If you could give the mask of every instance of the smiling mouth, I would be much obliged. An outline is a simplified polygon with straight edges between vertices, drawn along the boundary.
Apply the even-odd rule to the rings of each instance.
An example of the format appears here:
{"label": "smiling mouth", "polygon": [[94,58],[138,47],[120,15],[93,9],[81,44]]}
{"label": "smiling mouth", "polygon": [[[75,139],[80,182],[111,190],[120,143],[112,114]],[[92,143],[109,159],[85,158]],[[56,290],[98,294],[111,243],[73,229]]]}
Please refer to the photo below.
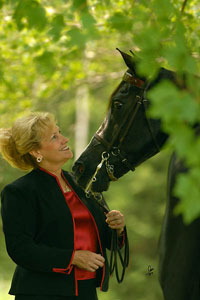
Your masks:
{"label": "smiling mouth", "polygon": [[64,147],[62,150],[59,151],[64,151],[69,150],[69,146]]}

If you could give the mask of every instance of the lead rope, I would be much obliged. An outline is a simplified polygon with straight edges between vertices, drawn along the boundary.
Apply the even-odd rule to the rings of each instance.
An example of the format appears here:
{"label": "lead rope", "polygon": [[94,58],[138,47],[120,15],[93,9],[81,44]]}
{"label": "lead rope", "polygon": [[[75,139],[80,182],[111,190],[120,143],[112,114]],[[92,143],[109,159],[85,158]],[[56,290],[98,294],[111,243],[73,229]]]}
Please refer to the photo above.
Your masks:
{"label": "lead rope", "polygon": [[[121,251],[122,251],[120,246],[119,239],[117,232],[117,230],[113,229],[112,230],[111,240],[110,257],[109,270],[110,276],[115,272],[118,283],[121,283],[123,280],[125,275],[125,271],[128,266],[129,262],[129,244],[128,240],[126,226],[123,233],[124,245],[122,245],[124,249],[122,255]],[[103,209],[106,213],[110,212],[107,204],[100,193],[91,194],[93,193],[89,194],[92,195],[99,206],[103,208]],[[118,260],[120,261],[122,270],[121,272],[121,276],[119,275],[118,264]]]}
{"label": "lead rope", "polygon": [[[120,283],[123,281],[125,273],[126,268],[128,267],[129,261],[129,244],[128,240],[126,226],[124,229],[124,233],[123,233],[125,237],[124,244],[124,254],[122,255],[118,237],[117,232],[116,230],[112,230],[111,248],[110,263],[110,275],[112,275],[115,270],[116,277],[119,284]],[[118,264],[118,257],[121,264],[122,269],[121,276],[119,275]]]}
{"label": "lead rope", "polygon": [[[124,242],[124,252],[122,256],[121,249],[119,242],[119,238],[117,232],[117,230],[112,229],[110,256],[109,272],[111,276],[115,270],[115,272],[117,281],[120,283],[123,281],[125,273],[126,268],[128,267],[129,261],[129,244],[128,240],[126,227],[125,226],[123,234]],[[109,153],[103,152],[102,155],[102,159],[100,163],[98,165],[93,176],[92,177],[85,189],[86,197],[90,198],[91,194],[100,207],[102,207],[105,212],[108,213],[109,209],[107,204],[103,198],[101,193],[96,193],[92,192],[91,185],[92,187],[92,183],[96,181],[96,176],[101,168],[105,161],[107,172],[109,168],[111,170],[110,171],[113,175],[113,166],[108,164]],[[122,270],[121,276],[119,276],[118,263],[118,257],[121,264]]]}

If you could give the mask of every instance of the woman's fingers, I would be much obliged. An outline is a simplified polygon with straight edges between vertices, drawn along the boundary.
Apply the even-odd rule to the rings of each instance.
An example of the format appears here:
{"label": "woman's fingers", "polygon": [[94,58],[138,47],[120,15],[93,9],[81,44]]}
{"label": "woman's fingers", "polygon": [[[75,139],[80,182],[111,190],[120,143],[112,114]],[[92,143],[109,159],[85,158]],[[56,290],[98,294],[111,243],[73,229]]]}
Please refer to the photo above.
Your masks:
{"label": "woman's fingers", "polygon": [[90,251],[84,250],[76,250],[74,256],[73,261],[72,263],[78,267],[82,269],[85,269],[92,272],[96,271],[99,267],[103,267],[105,260],[103,256]]}
{"label": "woman's fingers", "polygon": [[109,226],[114,229],[120,229],[125,226],[125,223],[123,214],[121,212],[116,210],[114,210],[110,211],[110,212],[106,214],[106,221]]}
{"label": "woman's fingers", "polygon": [[103,256],[99,254],[93,253],[97,255],[95,258],[95,261],[99,267],[103,267],[105,260]]}
{"label": "woman's fingers", "polygon": [[90,269],[91,267],[91,271],[96,271],[99,267],[103,267],[105,259],[101,256],[100,257],[96,257],[95,256],[94,261],[91,261],[89,267]]}
{"label": "woman's fingers", "polygon": [[91,271],[96,271],[99,267],[103,267],[105,261],[104,257],[99,254],[93,253],[91,251],[91,259],[89,263],[89,268],[91,268]]}
{"label": "woman's fingers", "polygon": [[125,226],[125,222],[123,214],[119,211],[115,210],[112,210],[106,214],[106,221],[108,225],[111,229],[116,229],[119,236],[120,236],[123,231]]}

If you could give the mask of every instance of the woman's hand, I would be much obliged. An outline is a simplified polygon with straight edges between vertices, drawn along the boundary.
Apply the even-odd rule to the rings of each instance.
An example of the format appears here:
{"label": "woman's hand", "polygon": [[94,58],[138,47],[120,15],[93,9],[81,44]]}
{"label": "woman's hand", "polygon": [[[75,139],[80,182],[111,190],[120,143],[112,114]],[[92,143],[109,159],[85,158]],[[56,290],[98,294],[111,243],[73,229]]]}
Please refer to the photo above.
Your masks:
{"label": "woman's hand", "polygon": [[104,257],[100,254],[97,254],[93,252],[86,250],[76,250],[73,259],[72,264],[75,265],[81,269],[84,269],[89,271],[94,272],[100,267],[103,267],[105,261]]}
{"label": "woman's hand", "polygon": [[123,232],[125,224],[124,216],[123,215],[120,211],[114,210],[111,211],[106,214],[106,222],[110,228],[114,229],[118,229],[117,230],[118,235],[119,235]]}

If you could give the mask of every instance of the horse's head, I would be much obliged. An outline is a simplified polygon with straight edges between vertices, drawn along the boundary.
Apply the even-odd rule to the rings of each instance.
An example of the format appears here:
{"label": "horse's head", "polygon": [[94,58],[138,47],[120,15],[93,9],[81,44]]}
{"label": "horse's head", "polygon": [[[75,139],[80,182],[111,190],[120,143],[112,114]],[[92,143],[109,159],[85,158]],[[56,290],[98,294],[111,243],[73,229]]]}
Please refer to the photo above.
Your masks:
{"label": "horse's head", "polygon": [[137,75],[134,61],[131,56],[120,51],[128,69],[119,85],[111,96],[107,115],[104,121],[85,150],[74,164],[73,171],[79,185],[85,189],[96,171],[99,164],[98,171],[92,183],[92,190],[96,192],[101,192],[107,190],[111,180],[116,180],[130,170],[132,170],[144,161],[157,153],[166,140],[167,136],[161,129],[161,120],[153,119],[148,118],[146,112],[150,103],[146,98],[146,92],[150,89],[163,78],[167,79],[174,80],[174,73],[162,68],[154,81],[150,83]]}

